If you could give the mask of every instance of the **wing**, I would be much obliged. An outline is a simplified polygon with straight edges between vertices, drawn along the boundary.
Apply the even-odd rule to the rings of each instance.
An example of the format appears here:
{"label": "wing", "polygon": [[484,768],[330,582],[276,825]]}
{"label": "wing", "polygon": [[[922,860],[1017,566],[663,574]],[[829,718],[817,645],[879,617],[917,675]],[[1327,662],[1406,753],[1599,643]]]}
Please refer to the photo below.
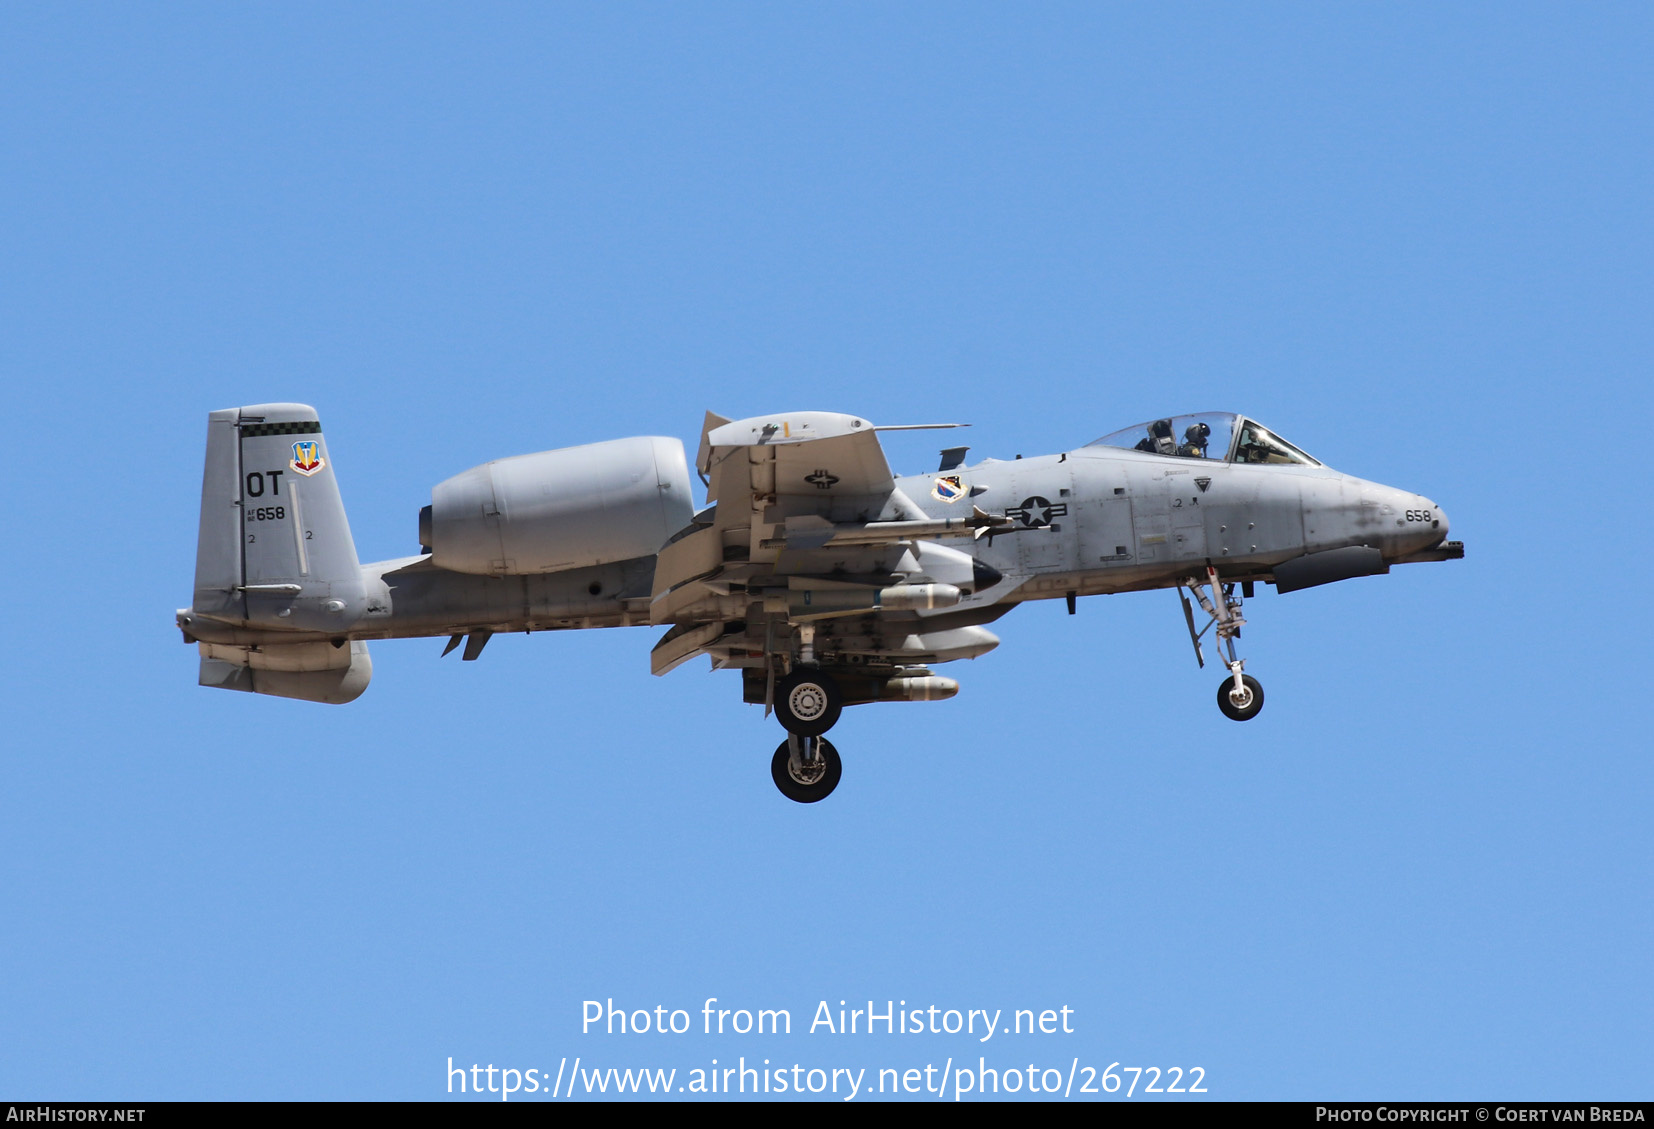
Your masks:
{"label": "wing", "polygon": [[[860,664],[884,650],[893,623],[898,639],[911,644],[920,617],[951,606],[982,587],[988,571],[968,554],[938,543],[1007,528],[1009,520],[976,511],[949,519],[931,519],[898,489],[871,422],[838,413],[804,412],[729,421],[709,412],[696,461],[713,504],[657,556],[650,621],[671,627],[652,652],[652,670],[661,675],[699,654],[711,654],[715,666],[742,667],[772,681],[776,655],[793,655],[798,640],[832,636],[839,657]],[[912,655],[937,657],[919,646]]]}
{"label": "wing", "polygon": [[873,426],[865,419],[836,413],[802,412],[730,421],[708,412],[697,456],[697,469],[708,485],[709,509],[704,524],[694,525],[674,538],[658,555],[651,606],[651,622],[675,625],[652,653],[652,670],[661,675],[706,650],[747,617],[750,581],[781,566],[788,519],[814,527],[835,525],[834,518],[869,520],[897,510],[895,482]]}
{"label": "wing", "polygon": [[833,504],[837,508],[865,512],[868,505],[881,505],[894,491],[894,480],[873,426],[861,418],[834,413],[804,412],[726,422],[707,433],[702,442],[707,464],[699,469],[709,478],[709,499],[714,502],[742,500],[750,495],[774,501],[784,497],[800,497]]}

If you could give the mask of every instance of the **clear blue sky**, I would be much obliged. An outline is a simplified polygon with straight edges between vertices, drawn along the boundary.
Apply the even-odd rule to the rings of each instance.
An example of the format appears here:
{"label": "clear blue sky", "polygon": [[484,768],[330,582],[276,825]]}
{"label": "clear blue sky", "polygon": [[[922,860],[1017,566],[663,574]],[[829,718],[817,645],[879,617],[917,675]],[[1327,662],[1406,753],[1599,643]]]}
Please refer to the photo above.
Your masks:
{"label": "clear blue sky", "polygon": [[[1654,360],[1654,18],[1645,4],[1279,5],[8,5],[0,14],[0,361],[12,425],[3,514],[9,626],[0,682],[0,1096],[38,1098],[445,1097],[445,1064],[707,1067],[711,1060],[900,1069],[986,1057],[991,1067],[1202,1066],[1211,1095],[1229,1098],[1650,1098],[1654,846],[1648,705],[1650,360]],[[833,735],[847,762],[839,792],[813,808],[782,800],[767,775],[779,729],[701,662],[653,679],[648,629],[504,637],[463,666],[434,639],[374,645],[375,683],[356,704],[331,707],[203,690],[171,616],[189,597],[206,411],[271,399],[318,405],[363,557],[409,554],[431,484],[488,458],[639,433],[696,438],[702,411],[843,410],[890,422],[968,419],[974,458],[1063,450],[1145,417],[1214,408],[1248,411],[1338,469],[1428,494],[1447,508],[1467,559],[1285,596],[1260,590],[1243,643],[1269,705],[1245,727],[1221,718],[1168,592],[1026,606],[999,623],[1000,650],[944,670],[964,685],[952,702],[852,709]],[[965,1009],[1073,1008],[1074,1034],[993,1039],[804,1034],[820,999]],[[699,1011],[706,1000],[791,1010],[791,1037],[581,1035],[582,1000]],[[889,442],[898,471],[928,470],[941,443],[922,432]]]}

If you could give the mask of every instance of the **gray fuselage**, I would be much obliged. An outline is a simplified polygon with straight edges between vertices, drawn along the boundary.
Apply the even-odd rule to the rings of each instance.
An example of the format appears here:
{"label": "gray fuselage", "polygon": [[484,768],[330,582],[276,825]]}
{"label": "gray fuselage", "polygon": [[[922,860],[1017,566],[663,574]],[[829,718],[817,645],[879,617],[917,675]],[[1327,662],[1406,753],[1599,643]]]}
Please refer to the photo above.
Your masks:
{"label": "gray fuselage", "polygon": [[[1224,579],[1269,579],[1274,566],[1307,555],[1356,545],[1378,550],[1386,564],[1404,560],[1445,540],[1449,524],[1439,507],[1423,496],[1349,476],[1323,466],[1250,465],[1091,446],[1060,454],[1005,461],[991,459],[947,471],[962,487],[955,501],[944,501],[933,492],[941,474],[901,476],[896,485],[907,501],[933,518],[953,517],[974,507],[1013,518],[1023,531],[948,544],[975,557],[1005,578],[943,614],[950,623],[985,622],[1024,600],[1174,587],[1212,564]],[[479,576],[435,568],[424,555],[362,565],[366,599],[359,612],[318,630],[286,630],[255,614],[240,622],[196,617],[188,632],[201,640],[242,645],[343,638],[359,640],[648,624],[654,556],[539,575]]]}

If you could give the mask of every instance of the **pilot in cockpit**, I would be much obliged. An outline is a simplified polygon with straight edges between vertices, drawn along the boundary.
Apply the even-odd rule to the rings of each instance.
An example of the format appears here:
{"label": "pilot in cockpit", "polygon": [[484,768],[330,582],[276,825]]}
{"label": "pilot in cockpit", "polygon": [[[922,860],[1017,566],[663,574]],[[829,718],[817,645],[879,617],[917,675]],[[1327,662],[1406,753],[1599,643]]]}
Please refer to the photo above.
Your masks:
{"label": "pilot in cockpit", "polygon": [[1206,458],[1211,428],[1206,422],[1197,422],[1186,429],[1183,444],[1176,450],[1178,455],[1186,457]]}

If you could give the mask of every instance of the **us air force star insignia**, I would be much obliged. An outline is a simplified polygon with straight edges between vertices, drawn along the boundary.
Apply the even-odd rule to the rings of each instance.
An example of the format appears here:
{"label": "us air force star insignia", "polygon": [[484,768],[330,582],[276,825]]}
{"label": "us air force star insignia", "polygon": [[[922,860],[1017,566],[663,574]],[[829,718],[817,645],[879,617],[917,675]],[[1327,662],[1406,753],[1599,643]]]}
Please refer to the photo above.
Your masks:
{"label": "us air force star insignia", "polygon": [[839,477],[832,474],[827,469],[817,469],[810,475],[806,476],[804,480],[814,485],[819,489],[824,490],[829,489],[835,484],[840,481]]}
{"label": "us air force star insignia", "polygon": [[1199,489],[1202,493],[1206,492],[1211,482],[1210,477],[1197,477],[1194,481]]}
{"label": "us air force star insignia", "polygon": [[931,495],[938,500],[949,503],[954,502],[965,496],[966,490],[960,475],[936,477]]}
{"label": "us air force star insignia", "polygon": [[1051,504],[1046,498],[1039,496],[1032,496],[1022,501],[1021,506],[1006,510],[1006,516],[1018,521],[1024,526],[1030,528],[1047,525],[1055,518],[1065,516],[1068,506],[1064,503]]}

